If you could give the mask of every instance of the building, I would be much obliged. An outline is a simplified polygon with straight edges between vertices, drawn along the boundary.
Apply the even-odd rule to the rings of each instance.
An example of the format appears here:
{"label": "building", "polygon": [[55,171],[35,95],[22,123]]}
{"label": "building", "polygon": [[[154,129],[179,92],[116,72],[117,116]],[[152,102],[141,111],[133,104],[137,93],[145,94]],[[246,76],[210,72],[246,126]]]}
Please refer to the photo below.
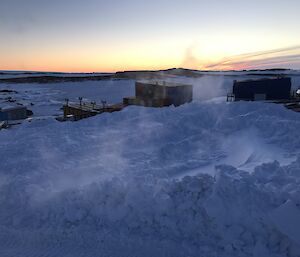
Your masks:
{"label": "building", "polygon": [[254,80],[238,81],[234,81],[233,90],[232,94],[234,97],[235,101],[244,100],[254,101],[263,100],[282,100],[291,98],[291,79],[287,77],[283,77],[281,78],[276,78],[266,79]]}
{"label": "building", "polygon": [[161,83],[157,82],[136,82],[135,87],[135,97],[124,98],[124,105],[139,105],[149,107],[161,107],[168,106],[172,105],[177,106],[193,101],[193,85],[187,85],[174,83],[164,82]]}
{"label": "building", "polygon": [[86,118],[91,117],[103,113],[110,113],[120,111],[124,108],[129,105],[137,105],[151,107],[161,107],[173,105],[178,106],[188,102],[191,102],[193,98],[193,89],[192,85],[187,85],[171,83],[161,83],[157,82],[153,83],[146,83],[136,82],[135,89],[136,93],[135,97],[130,97],[124,98],[122,103],[119,103],[111,105],[107,105],[105,101],[101,101],[102,105],[98,105],[94,102],[89,103],[83,102],[81,97],[79,97],[79,103],[69,103],[69,99],[65,99],[66,102],[63,107],[64,116],[56,119],[62,121],[75,121]]}
{"label": "building", "polygon": [[25,119],[28,117],[27,114],[27,108],[23,106],[8,106],[10,107],[0,108],[0,121],[18,120]]}

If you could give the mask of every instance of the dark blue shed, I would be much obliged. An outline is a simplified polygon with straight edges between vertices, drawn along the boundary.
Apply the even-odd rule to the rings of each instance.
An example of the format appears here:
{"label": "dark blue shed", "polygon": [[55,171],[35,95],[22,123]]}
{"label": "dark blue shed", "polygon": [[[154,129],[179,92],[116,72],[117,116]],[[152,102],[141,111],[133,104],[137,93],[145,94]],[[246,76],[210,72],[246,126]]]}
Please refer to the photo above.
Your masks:
{"label": "dark blue shed", "polygon": [[23,106],[11,106],[9,107],[3,108],[1,109],[0,107],[0,121],[15,120],[19,120],[28,118],[27,117],[27,108]]}
{"label": "dark blue shed", "polygon": [[8,117],[7,112],[2,112],[0,108],[0,121],[4,121],[8,120]]}
{"label": "dark blue shed", "polygon": [[252,100],[250,101],[259,100],[277,100],[290,99],[291,95],[291,79],[287,77],[282,78],[277,78],[254,80],[238,81],[234,81],[233,89],[233,93],[236,100]]}

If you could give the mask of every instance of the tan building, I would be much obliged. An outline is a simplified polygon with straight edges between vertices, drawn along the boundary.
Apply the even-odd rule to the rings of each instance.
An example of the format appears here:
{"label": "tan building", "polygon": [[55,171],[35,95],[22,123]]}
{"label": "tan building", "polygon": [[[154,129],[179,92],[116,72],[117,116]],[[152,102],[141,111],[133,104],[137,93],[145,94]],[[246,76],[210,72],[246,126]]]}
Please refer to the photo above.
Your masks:
{"label": "tan building", "polygon": [[164,82],[136,82],[135,88],[135,92],[136,96],[132,97],[124,98],[124,104],[129,105],[139,105],[149,107],[161,107],[168,106],[172,105],[177,106],[193,101],[193,85],[187,85],[174,83]]}

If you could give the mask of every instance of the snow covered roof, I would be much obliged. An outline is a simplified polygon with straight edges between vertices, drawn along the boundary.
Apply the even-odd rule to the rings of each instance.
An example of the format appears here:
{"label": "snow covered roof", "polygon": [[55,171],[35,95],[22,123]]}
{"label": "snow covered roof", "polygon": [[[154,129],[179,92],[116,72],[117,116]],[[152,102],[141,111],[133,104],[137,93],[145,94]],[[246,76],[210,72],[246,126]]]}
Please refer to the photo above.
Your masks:
{"label": "snow covered roof", "polygon": [[254,79],[240,80],[236,80],[233,82],[237,83],[241,84],[240,83],[257,82],[271,81],[276,80],[291,80],[290,77],[284,77],[280,76],[282,77],[272,77],[266,78]]}
{"label": "snow covered roof", "polygon": [[154,80],[144,80],[142,81],[137,81],[137,83],[151,85],[163,86],[170,87],[176,87],[187,86],[191,86],[193,85],[178,83],[171,82],[159,80],[152,81]]}
{"label": "snow covered roof", "polygon": [[24,106],[16,106],[10,105],[6,105],[4,106],[0,106],[0,111],[4,112],[9,111],[15,110],[26,109],[26,107]]}

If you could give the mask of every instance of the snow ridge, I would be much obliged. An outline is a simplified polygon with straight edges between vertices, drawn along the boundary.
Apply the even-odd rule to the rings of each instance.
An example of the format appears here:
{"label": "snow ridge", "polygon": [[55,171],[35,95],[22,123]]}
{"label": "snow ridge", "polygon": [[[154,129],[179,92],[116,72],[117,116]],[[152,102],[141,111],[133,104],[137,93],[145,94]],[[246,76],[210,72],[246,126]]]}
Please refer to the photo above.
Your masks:
{"label": "snow ridge", "polygon": [[[248,257],[287,256],[298,257],[300,253],[297,231],[290,229],[289,217],[299,220],[300,198],[300,161],[299,114],[291,112],[279,105],[259,103],[219,103],[209,102],[194,103],[177,108],[151,109],[131,107],[121,112],[95,117],[75,123],[59,123],[51,119],[28,122],[0,134],[0,153],[3,157],[0,174],[0,256],[163,256]],[[285,157],[293,159],[286,164]],[[216,164],[214,172],[209,169]],[[289,215],[285,216],[285,210],[289,210]]]}
{"label": "snow ridge", "polygon": [[[229,256],[299,256],[300,246],[288,233],[282,233],[268,216],[289,201],[294,203],[296,209],[300,210],[299,172],[300,168],[300,157],[290,166],[280,166],[278,162],[259,165],[252,174],[236,169],[231,166],[219,166],[215,177],[205,174],[177,180],[163,180],[150,176],[123,181],[116,178],[103,182],[94,183],[75,190],[69,190],[57,193],[47,200],[41,202],[37,196],[33,197],[32,188],[19,181],[1,187],[2,198],[0,204],[1,210],[7,210],[0,215],[1,227],[9,231],[0,235],[2,244],[0,252],[3,257],[7,248],[39,250],[41,245],[32,246],[39,242],[47,249],[54,246],[60,250],[76,247],[82,250],[91,247],[95,249],[110,249],[110,240],[116,243],[116,251],[113,256],[129,256],[140,248],[139,255],[152,256],[183,256],[187,253],[191,256]],[[86,251],[83,256],[94,256],[95,252]],[[100,256],[110,256],[112,252],[101,252]],[[39,194],[48,194],[41,188]],[[57,256],[54,251],[47,256]],[[152,246],[144,248],[144,244]]]}

